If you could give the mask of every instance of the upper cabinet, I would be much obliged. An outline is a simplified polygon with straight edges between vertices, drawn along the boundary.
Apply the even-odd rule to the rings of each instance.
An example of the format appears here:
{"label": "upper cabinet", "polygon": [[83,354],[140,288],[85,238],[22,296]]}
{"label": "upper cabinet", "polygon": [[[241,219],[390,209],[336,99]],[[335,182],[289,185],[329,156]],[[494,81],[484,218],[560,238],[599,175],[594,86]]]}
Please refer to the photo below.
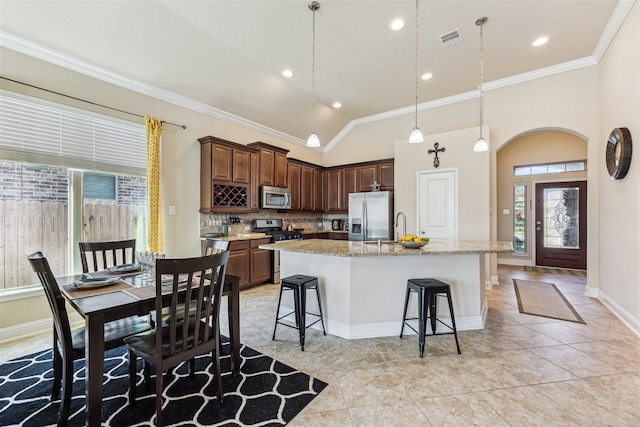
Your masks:
{"label": "upper cabinet", "polygon": [[260,186],[288,187],[291,191],[291,211],[308,212],[346,213],[348,209],[348,197],[350,193],[372,191],[371,185],[375,182],[379,183],[382,191],[392,191],[394,187],[394,164],[393,159],[365,162],[326,168],[299,160],[287,158],[288,150],[260,142],[243,145],[211,136],[207,136],[199,139],[201,146],[201,212],[254,212],[260,210]]}
{"label": "upper cabinet", "polygon": [[259,176],[259,185],[263,185],[281,187],[287,187],[287,168],[288,164],[287,157],[288,150],[277,147],[261,142],[254,142],[247,145],[258,150],[260,160],[258,178]]}
{"label": "upper cabinet", "polygon": [[257,159],[258,150],[250,147],[245,146],[211,136],[198,139],[201,145],[201,181],[200,185],[201,195],[201,212],[243,212],[257,209],[257,203],[251,190],[252,178],[252,163],[257,164]]}
{"label": "upper cabinet", "polygon": [[372,191],[371,185],[376,182],[381,185],[380,191],[393,191],[394,187],[394,166],[393,159],[383,159],[385,160],[367,162],[327,168],[325,172],[326,175],[324,188],[325,196],[325,212],[332,213],[346,213],[348,210],[348,201],[350,193],[361,192],[368,192]]}
{"label": "upper cabinet", "polygon": [[323,197],[324,193],[323,188],[323,182],[322,167],[294,159],[289,159],[288,170],[288,186],[291,191],[291,209],[297,211],[313,211],[322,212],[324,208],[324,204]]}
{"label": "upper cabinet", "polygon": [[387,159],[358,165],[359,172],[358,180],[357,184],[358,192],[364,192],[373,191],[371,186],[375,182],[381,185],[380,190],[383,191],[390,191],[394,189],[394,166],[393,159]]}
{"label": "upper cabinet", "polygon": [[343,212],[346,208],[344,207],[343,192],[343,170],[339,167],[327,169],[325,172],[325,211],[330,213],[337,212]]}

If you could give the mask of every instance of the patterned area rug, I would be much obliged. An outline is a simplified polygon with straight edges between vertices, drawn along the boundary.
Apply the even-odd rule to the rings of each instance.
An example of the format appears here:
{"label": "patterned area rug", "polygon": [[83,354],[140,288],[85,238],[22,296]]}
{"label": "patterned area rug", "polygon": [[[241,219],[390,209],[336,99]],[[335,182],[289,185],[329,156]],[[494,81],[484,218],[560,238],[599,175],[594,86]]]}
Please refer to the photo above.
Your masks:
{"label": "patterned area rug", "polygon": [[[223,375],[224,401],[221,405],[216,398],[213,377],[209,372],[210,358],[202,355],[196,359],[196,373],[194,378],[189,378],[186,364],[179,367],[171,379],[165,379],[163,419],[165,426],[224,426],[285,425],[292,419],[325,388],[327,384],[283,364],[244,345],[241,350],[242,358],[241,375],[234,377],[230,372],[230,358],[227,354],[221,358]],[[52,350],[42,352],[0,364],[0,426],[44,426],[55,425],[60,401],[49,402],[53,376],[52,365]],[[139,371],[137,398],[135,407],[128,406],[128,360],[126,346],[105,353],[105,372],[103,390],[102,424],[108,426],[152,426],[155,419],[155,378],[146,388]],[[74,381],[69,426],[84,426],[85,411],[84,360],[74,362]]]}
{"label": "patterned area rug", "polygon": [[586,323],[558,289],[554,284],[544,282],[513,279],[519,310],[522,313],[581,323]]}

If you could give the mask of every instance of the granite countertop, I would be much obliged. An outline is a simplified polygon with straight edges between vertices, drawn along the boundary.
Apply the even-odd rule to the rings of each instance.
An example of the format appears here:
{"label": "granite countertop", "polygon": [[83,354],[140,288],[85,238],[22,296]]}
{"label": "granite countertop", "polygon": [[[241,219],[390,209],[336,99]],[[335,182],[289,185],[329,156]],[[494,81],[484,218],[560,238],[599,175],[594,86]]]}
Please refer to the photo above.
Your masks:
{"label": "granite countertop", "polygon": [[[223,236],[213,237],[209,237],[210,239],[224,241],[238,241],[247,240],[260,239],[269,238],[271,237],[264,233],[252,233],[246,232],[248,233],[243,233],[235,235]],[[203,236],[199,239],[204,240],[207,239]]]}
{"label": "granite countertop", "polygon": [[[208,237],[211,239],[225,241],[236,241],[247,240],[260,239],[265,238],[270,236],[264,233],[250,232],[240,233],[236,235],[221,236],[213,237]],[[343,233],[348,234],[348,231],[341,230],[321,229],[304,229],[300,231],[304,235],[305,234],[330,233]],[[202,240],[206,239],[206,237],[202,236],[199,238]]]}
{"label": "granite countertop", "polygon": [[305,229],[300,232],[303,234],[308,234],[327,233],[348,233],[348,231],[344,230],[321,229],[320,229]]}
{"label": "granite countertop", "polygon": [[379,245],[375,242],[369,243],[350,241],[312,239],[308,240],[289,241],[260,245],[260,248],[265,249],[333,256],[353,257],[364,256],[411,256],[494,253],[508,253],[513,251],[512,242],[498,242],[466,240],[432,239],[423,248],[413,249],[406,249],[398,243],[388,242]]}

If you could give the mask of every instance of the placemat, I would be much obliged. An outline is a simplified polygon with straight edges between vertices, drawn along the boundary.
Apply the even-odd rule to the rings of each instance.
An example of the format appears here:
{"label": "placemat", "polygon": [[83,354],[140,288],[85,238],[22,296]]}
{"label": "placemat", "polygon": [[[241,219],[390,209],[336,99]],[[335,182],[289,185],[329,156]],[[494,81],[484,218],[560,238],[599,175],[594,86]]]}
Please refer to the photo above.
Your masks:
{"label": "placemat", "polygon": [[122,280],[119,280],[110,285],[98,288],[77,288],[72,284],[66,285],[61,288],[63,292],[68,295],[70,299],[77,299],[86,297],[100,295],[120,291],[131,289],[132,285]]}

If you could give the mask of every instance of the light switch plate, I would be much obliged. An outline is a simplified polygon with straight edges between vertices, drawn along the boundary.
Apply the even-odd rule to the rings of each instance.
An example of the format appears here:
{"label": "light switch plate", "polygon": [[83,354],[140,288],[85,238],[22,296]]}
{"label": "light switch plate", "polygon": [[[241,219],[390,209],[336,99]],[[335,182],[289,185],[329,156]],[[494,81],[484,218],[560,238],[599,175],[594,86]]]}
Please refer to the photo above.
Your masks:
{"label": "light switch plate", "polygon": [[171,215],[175,215],[176,213],[176,206],[174,205],[170,205],[169,208],[169,214]]}
{"label": "light switch plate", "polygon": [[503,209],[502,213],[504,214],[502,215],[509,215],[510,211],[509,209]]}

